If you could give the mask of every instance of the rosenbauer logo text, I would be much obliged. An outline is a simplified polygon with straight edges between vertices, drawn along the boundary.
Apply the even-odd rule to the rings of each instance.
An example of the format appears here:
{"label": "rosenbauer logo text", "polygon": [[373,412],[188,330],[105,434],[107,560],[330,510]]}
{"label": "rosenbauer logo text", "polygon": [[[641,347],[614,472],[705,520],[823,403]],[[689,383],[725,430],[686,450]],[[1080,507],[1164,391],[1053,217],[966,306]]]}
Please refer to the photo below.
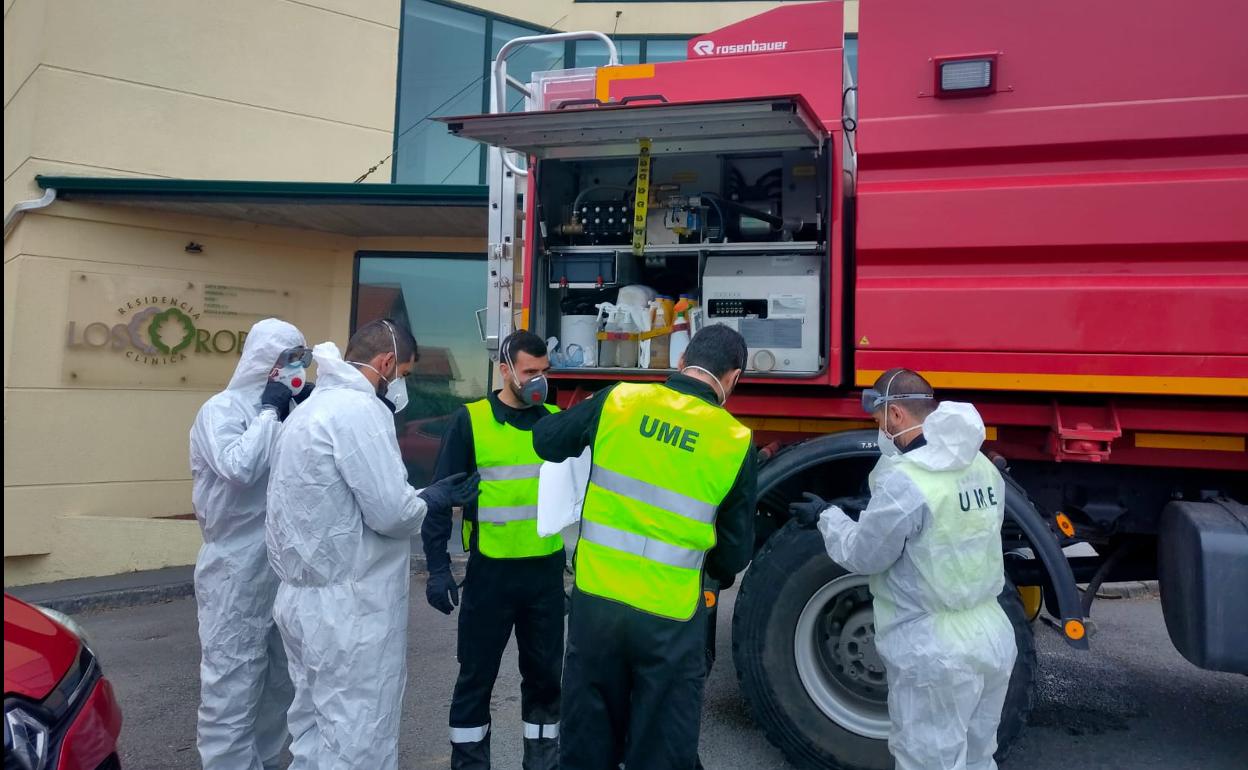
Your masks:
{"label": "rosenbauer logo text", "polygon": [[753,40],[746,43],[718,45],[712,40],[701,40],[694,44],[693,48],[695,53],[700,56],[725,55],[785,51],[789,41],[768,41],[760,42]]}

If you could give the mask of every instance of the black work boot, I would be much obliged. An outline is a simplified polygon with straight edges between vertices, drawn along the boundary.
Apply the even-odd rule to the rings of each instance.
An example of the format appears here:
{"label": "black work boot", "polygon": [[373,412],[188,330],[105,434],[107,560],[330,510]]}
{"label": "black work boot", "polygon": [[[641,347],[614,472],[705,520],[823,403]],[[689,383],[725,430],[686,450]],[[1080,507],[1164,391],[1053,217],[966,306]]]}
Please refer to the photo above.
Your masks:
{"label": "black work boot", "polygon": [[490,770],[490,736],[488,732],[483,740],[470,743],[452,743],[451,770]]}
{"label": "black work boot", "polygon": [[558,770],[559,764],[559,742],[557,738],[524,738],[523,761],[522,766],[523,770]]}

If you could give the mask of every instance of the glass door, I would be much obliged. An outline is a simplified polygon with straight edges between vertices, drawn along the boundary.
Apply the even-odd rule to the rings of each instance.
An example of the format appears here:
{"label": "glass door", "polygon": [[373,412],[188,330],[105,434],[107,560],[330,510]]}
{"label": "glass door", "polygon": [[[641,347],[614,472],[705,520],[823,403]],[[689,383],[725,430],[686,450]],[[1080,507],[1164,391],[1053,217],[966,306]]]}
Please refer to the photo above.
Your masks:
{"label": "glass door", "polygon": [[353,302],[352,331],[374,320],[388,317],[409,328],[418,342],[419,360],[408,379],[409,406],[395,418],[399,443],[412,485],[420,487],[429,483],[449,415],[462,405],[485,395],[489,386],[490,365],[476,319],[476,311],[485,304],[483,254],[388,252],[361,252],[357,254]]}

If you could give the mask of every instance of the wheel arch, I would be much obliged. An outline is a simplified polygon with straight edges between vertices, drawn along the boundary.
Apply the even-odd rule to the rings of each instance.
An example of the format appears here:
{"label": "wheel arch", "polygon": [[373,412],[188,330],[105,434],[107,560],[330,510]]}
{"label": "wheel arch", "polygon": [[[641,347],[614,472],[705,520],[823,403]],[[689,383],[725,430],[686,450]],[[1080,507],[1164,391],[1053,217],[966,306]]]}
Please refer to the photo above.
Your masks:
{"label": "wheel arch", "polygon": [[[787,511],[775,511],[777,487],[795,476],[820,466],[878,457],[877,434],[869,430],[852,430],[816,437],[786,447],[761,465],[758,475],[758,497],[760,508],[756,520],[759,530],[767,534],[756,543],[755,554],[787,519]],[[1051,614],[1060,615],[1059,631],[1070,646],[1079,649],[1088,648],[1080,599],[1073,572],[1056,537],[1021,485],[1007,473],[1002,472],[1006,484],[1005,515],[1022,533],[1042,567],[1058,606],[1049,608]],[[772,504],[765,510],[761,507],[765,501]]]}

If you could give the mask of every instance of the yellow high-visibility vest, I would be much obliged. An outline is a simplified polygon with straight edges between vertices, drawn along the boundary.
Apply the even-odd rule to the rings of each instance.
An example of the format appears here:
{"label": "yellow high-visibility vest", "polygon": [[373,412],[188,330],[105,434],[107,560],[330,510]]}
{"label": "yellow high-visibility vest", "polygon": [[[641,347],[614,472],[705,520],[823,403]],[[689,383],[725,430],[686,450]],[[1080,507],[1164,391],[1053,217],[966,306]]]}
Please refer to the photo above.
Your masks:
{"label": "yellow high-visibility vest", "polygon": [[[542,461],[533,448],[532,433],[495,420],[490,400],[486,398],[467,405],[471,423],[476,464],[481,479],[476,526],[478,530],[477,547],[480,553],[492,558],[522,558],[548,555],[564,548],[560,534],[544,537],[537,535],[537,512],[539,471]],[[464,521],[463,532],[465,551],[469,548],[474,522]],[[550,413],[559,412],[558,407],[542,404]]]}
{"label": "yellow high-visibility vest", "polygon": [[692,617],[701,598],[703,560],[716,541],[715,520],[718,508],[733,486],[751,442],[751,432],[724,409],[660,384],[620,384],[606,395],[593,447],[593,466],[584,506],[576,564],[576,583],[579,590],[666,618],[686,620]]}

